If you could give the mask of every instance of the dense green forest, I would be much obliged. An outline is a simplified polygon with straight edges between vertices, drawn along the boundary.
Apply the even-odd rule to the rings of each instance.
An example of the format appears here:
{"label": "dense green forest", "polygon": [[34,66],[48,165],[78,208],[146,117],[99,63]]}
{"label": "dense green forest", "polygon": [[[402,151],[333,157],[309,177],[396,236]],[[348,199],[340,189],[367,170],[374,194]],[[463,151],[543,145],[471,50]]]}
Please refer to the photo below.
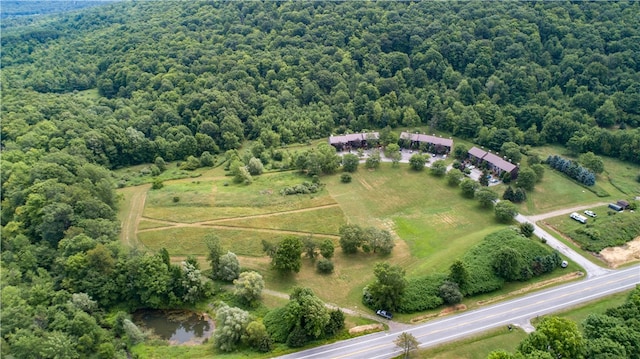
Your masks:
{"label": "dense green forest", "polygon": [[497,150],[505,141],[525,145],[562,144],[577,154],[589,151],[640,164],[640,2],[286,2],[150,1],[120,2],[76,12],[32,19],[3,19],[1,44],[2,256],[2,353],[36,358],[122,355],[137,335],[126,313],[140,307],[167,308],[195,302],[208,291],[200,279],[196,264],[179,266],[169,263],[166,252],[153,255],[126,250],[117,244],[116,198],[110,169],[154,161],[158,157],[170,161],[240,148],[247,140],[254,140],[253,153],[266,163],[280,159],[279,147],[352,130],[428,126]]}

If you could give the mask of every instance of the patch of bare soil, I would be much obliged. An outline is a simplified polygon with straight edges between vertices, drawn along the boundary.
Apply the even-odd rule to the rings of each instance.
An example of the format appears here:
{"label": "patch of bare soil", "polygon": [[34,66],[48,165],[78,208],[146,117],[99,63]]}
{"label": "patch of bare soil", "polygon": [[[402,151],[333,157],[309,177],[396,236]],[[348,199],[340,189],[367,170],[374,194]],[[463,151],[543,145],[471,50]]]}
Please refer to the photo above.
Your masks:
{"label": "patch of bare soil", "polygon": [[467,306],[463,304],[459,304],[452,306],[450,306],[444,309],[437,313],[432,313],[419,316],[415,317],[410,320],[410,323],[413,324],[419,323],[429,319],[437,317],[444,316],[457,312],[466,310]]}
{"label": "patch of bare soil", "polygon": [[[594,254],[595,257],[601,260],[609,267],[614,269],[622,265],[640,260],[640,237],[638,237],[622,246],[604,248],[600,253]],[[569,241],[577,246],[581,246],[569,237],[548,223],[543,221],[544,224],[558,234],[562,236],[565,240]]]}
{"label": "patch of bare soil", "polygon": [[480,305],[484,305],[496,302],[507,298],[525,293],[536,290],[555,284],[575,279],[584,275],[581,271],[576,271],[562,276],[539,282],[532,284],[518,290],[510,292],[504,295],[493,297],[489,299],[476,302]]}
{"label": "patch of bare soil", "polygon": [[439,316],[443,316],[460,311],[466,310],[467,309],[466,305],[462,304],[456,304],[458,305],[450,306],[442,310],[438,315]]}
{"label": "patch of bare soil", "polygon": [[357,326],[350,329],[349,330],[349,334],[353,335],[358,334],[369,333],[384,330],[384,326],[382,324],[378,323],[377,324],[373,324]]}
{"label": "patch of bare soil", "polygon": [[604,249],[599,253],[601,258],[606,262],[608,266],[612,268],[616,268],[624,264],[631,262],[640,260],[640,237],[638,237],[633,240],[629,242],[624,245],[615,247],[611,247]]}

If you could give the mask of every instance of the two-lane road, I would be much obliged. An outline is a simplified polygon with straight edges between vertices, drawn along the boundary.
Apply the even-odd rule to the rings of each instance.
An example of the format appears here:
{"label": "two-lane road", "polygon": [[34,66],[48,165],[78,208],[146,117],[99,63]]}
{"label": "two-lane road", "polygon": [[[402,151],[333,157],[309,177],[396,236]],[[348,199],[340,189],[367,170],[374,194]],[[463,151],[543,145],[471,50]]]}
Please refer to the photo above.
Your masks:
{"label": "two-lane road", "polygon": [[[417,325],[405,331],[414,335],[420,343],[421,348],[429,347],[456,340],[493,328],[507,325],[528,323],[529,319],[550,313],[632,288],[640,283],[640,264],[626,269],[608,272],[582,281],[548,289],[516,299],[431,321],[421,325]],[[401,331],[377,333],[310,349],[280,357],[288,359],[364,358],[368,359],[391,358],[402,353],[393,342],[401,332]]]}

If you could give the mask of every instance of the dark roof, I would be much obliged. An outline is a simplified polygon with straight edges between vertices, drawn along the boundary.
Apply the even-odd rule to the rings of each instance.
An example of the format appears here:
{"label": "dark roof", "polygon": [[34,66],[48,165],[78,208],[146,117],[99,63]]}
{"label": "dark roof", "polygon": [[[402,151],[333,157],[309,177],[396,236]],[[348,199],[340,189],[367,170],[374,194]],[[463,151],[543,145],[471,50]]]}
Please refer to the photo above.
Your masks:
{"label": "dark roof", "polygon": [[329,141],[330,144],[346,143],[351,142],[367,140],[367,139],[372,137],[375,139],[379,138],[379,132],[372,132],[370,133],[364,133],[348,134],[336,136],[330,136]]}
{"label": "dark roof", "polygon": [[486,161],[503,170],[507,172],[509,172],[513,171],[516,167],[517,166],[508,161],[492,153],[486,153],[486,155],[482,159]]}
{"label": "dark roof", "polygon": [[620,206],[625,208],[629,206],[629,202],[628,202],[624,200],[621,200],[617,201],[617,204],[620,205]]}
{"label": "dark roof", "polygon": [[438,137],[429,135],[421,134],[413,134],[406,132],[402,132],[400,136],[401,139],[411,140],[412,141],[429,143],[437,145],[440,145],[448,147],[453,147],[453,140],[451,139]]}
{"label": "dark roof", "polygon": [[467,152],[471,155],[480,159],[482,159],[487,153],[487,152],[478,148],[474,146]]}

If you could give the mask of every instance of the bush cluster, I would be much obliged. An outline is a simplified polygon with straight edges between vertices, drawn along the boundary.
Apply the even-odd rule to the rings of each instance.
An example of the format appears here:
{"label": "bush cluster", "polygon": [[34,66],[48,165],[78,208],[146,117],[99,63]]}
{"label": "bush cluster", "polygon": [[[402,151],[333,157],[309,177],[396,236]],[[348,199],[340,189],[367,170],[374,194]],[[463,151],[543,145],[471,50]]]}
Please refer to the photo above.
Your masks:
{"label": "bush cluster", "polygon": [[446,302],[440,296],[439,289],[448,277],[444,274],[433,274],[425,276],[409,279],[404,293],[402,302],[398,311],[405,313],[412,313],[437,308]]}
{"label": "bush cluster", "polygon": [[280,192],[283,196],[284,195],[309,194],[318,192],[322,188],[322,184],[318,183],[313,183],[306,181],[302,183],[292,186],[288,186],[283,188]]}
{"label": "bush cluster", "polygon": [[546,163],[552,168],[564,173],[570,177],[587,186],[591,186],[595,185],[595,174],[587,169],[581,166],[576,162],[569,160],[563,158],[556,155],[547,157]]}

